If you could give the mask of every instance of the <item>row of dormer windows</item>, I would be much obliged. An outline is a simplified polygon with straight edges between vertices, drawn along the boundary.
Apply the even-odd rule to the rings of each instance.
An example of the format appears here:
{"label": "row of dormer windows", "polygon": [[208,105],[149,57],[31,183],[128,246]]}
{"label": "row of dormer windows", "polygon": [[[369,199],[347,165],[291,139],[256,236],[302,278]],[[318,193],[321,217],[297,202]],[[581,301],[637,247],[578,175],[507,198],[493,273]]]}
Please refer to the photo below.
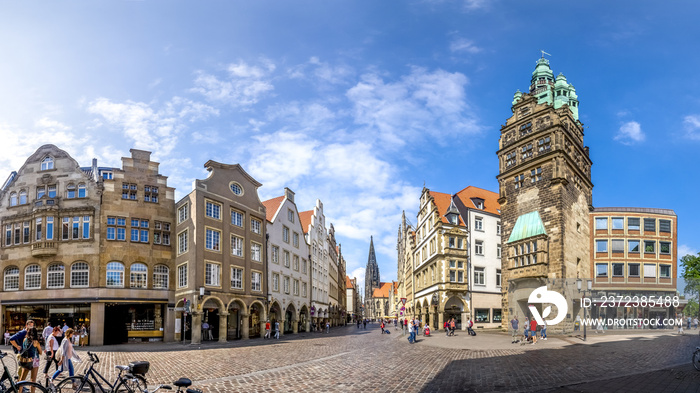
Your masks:
{"label": "row of dormer windows", "polygon": [[[66,187],[64,196],[65,195],[65,199],[86,198],[88,194],[86,183],[69,183]],[[9,206],[27,205],[29,202],[27,189],[20,189],[19,192],[14,191],[9,194]],[[53,198],[57,196],[57,185],[48,185],[46,186],[40,186],[36,187],[36,199],[38,200],[44,197]]]}

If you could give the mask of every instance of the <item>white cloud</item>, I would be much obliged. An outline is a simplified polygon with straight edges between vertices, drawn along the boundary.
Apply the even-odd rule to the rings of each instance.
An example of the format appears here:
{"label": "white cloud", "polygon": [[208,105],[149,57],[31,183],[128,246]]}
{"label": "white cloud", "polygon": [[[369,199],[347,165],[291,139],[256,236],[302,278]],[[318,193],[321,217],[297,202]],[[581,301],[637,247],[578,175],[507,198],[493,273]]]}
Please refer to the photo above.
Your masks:
{"label": "white cloud", "polygon": [[683,244],[678,246],[677,254],[679,258],[684,256],[687,255],[691,255],[695,256],[698,255],[699,250],[697,248]]}
{"label": "white cloud", "polygon": [[245,107],[253,105],[274,89],[270,79],[270,74],[274,72],[276,68],[272,62],[266,59],[261,59],[258,65],[250,65],[243,61],[230,64],[226,67],[227,75],[220,78],[202,71],[198,71],[191,91],[201,94],[210,101],[225,103],[237,107]]}
{"label": "white cloud", "polygon": [[629,145],[642,142],[647,138],[641,128],[641,126],[638,122],[634,121],[630,121],[623,124],[614,138],[614,140],[618,141],[624,144]]}
{"label": "white cloud", "polygon": [[413,144],[425,137],[430,137],[438,143],[444,145],[448,144],[448,139],[444,137],[445,130],[449,130],[451,135],[456,136],[480,132],[481,128],[473,114],[469,113],[469,107],[466,101],[465,86],[469,81],[462,73],[451,73],[441,70],[430,72],[422,68],[414,67],[409,74],[394,82],[385,82],[376,74],[363,75],[362,80],[348,91],[346,95],[353,105],[355,123],[366,126],[371,136],[378,135],[379,142],[398,148],[409,142]]}
{"label": "white cloud", "polygon": [[689,115],[684,118],[684,123],[686,131],[686,138],[693,140],[700,140],[700,115]]}
{"label": "white cloud", "polygon": [[364,298],[365,282],[365,269],[364,267],[361,267],[354,269],[349,275],[350,278],[357,278],[357,287],[358,293],[362,295]]}
{"label": "white cloud", "polygon": [[473,41],[463,38],[459,38],[454,40],[450,44],[450,50],[453,52],[464,52],[472,54],[480,53],[482,49],[474,44]]}
{"label": "white cloud", "polygon": [[291,67],[287,71],[287,75],[293,79],[308,79],[318,87],[322,89],[328,89],[333,85],[337,85],[350,83],[350,79],[355,76],[355,70],[350,66],[343,64],[331,64],[327,62],[323,62],[316,56],[309,58],[308,62]]}
{"label": "white cloud", "polygon": [[102,116],[106,122],[117,128],[129,139],[134,142],[134,148],[149,150],[162,157],[170,154],[177,144],[182,133],[189,123],[205,119],[210,116],[219,114],[217,110],[207,105],[178,97],[174,97],[159,109],[154,109],[148,104],[141,102],[127,101],[123,103],[116,103],[106,98],[99,98],[90,103],[87,108],[87,112]]}

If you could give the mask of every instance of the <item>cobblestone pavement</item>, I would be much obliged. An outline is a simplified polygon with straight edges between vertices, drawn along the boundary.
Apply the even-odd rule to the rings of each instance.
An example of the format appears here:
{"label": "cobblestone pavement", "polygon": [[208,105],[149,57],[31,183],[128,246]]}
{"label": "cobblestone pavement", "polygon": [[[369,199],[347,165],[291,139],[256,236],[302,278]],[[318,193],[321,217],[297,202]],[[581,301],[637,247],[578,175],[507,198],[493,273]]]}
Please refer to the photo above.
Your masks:
{"label": "cobblestone pavement", "polygon": [[[113,366],[135,360],[148,360],[152,366],[147,376],[150,385],[170,383],[180,377],[188,377],[194,381],[194,386],[206,392],[356,392],[443,392],[560,391],[569,393],[576,391],[617,391],[603,387],[638,387],[628,391],[664,391],[655,388],[669,388],[670,383],[633,385],[640,377],[659,374],[673,380],[681,374],[669,374],[668,369],[690,364],[691,351],[700,343],[699,335],[676,336],[667,332],[648,332],[632,334],[609,334],[589,337],[586,343],[572,337],[552,337],[535,345],[510,344],[510,335],[494,332],[480,332],[476,338],[459,331],[456,337],[445,337],[443,333],[421,339],[417,344],[409,344],[399,330],[383,336],[375,325],[368,325],[368,330],[358,330],[353,326],[334,328],[330,334],[315,333],[286,336],[279,340],[256,339],[223,344],[207,343],[197,346],[168,343],[134,344],[87,348],[99,354],[101,361],[96,368],[111,380],[115,375]],[[697,375],[688,373],[680,382],[697,386]],[[78,366],[78,373],[88,365],[84,362]]]}

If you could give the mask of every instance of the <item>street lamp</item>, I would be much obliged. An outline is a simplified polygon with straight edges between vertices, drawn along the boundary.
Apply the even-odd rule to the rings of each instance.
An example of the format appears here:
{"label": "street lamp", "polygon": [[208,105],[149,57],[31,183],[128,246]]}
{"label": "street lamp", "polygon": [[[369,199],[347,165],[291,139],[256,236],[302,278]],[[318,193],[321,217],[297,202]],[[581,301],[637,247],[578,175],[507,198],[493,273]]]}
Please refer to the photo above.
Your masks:
{"label": "street lamp", "polygon": [[[583,333],[584,335],[582,340],[586,341],[586,337],[587,315],[587,307],[584,307]],[[587,282],[587,289],[583,289],[583,295],[584,299],[586,297],[586,293],[591,294],[592,286],[592,280],[588,279],[590,280],[585,281]],[[581,293],[582,289],[582,281],[579,277],[576,281],[577,285],[578,292]]]}

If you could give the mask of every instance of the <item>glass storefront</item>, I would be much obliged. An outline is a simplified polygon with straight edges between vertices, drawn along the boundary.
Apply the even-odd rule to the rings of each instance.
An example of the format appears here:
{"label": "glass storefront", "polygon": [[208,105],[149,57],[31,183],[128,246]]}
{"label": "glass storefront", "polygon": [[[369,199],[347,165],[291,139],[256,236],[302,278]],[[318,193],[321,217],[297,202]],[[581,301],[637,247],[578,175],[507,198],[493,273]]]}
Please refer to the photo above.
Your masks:
{"label": "glass storefront", "polygon": [[30,319],[34,320],[36,327],[41,330],[46,326],[47,322],[51,322],[51,326],[63,326],[64,323],[71,328],[84,324],[89,328],[90,324],[90,304],[84,303],[81,304],[29,305],[7,306],[3,306],[3,330],[13,334],[24,328],[26,321]]}
{"label": "glass storefront", "polygon": [[129,342],[154,341],[163,341],[163,328],[164,304],[127,304],[117,303],[115,304],[106,304],[105,311],[105,344],[117,344]]}

